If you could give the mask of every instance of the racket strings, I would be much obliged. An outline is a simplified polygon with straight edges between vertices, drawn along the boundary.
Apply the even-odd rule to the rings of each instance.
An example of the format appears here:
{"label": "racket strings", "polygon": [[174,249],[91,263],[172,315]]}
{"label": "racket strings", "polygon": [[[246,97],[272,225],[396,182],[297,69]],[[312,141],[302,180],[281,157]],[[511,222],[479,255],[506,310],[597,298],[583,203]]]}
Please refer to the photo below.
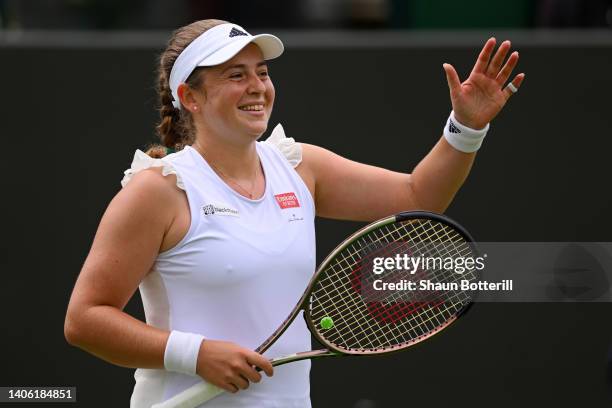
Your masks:
{"label": "racket strings", "polygon": [[[415,325],[417,330],[413,331],[418,335],[423,335],[427,333],[430,328],[425,329],[424,327],[431,323],[436,321],[440,323],[438,316],[433,314],[432,313],[436,306],[441,306],[442,302],[438,301],[432,305],[432,302],[418,304],[418,307],[422,309],[423,315],[414,315],[415,319],[409,320],[407,323]],[[421,228],[419,236],[419,240],[423,238],[422,236],[423,232],[430,232],[432,229],[425,230]],[[455,237],[449,237],[447,233],[443,240],[450,242],[455,242],[453,241],[449,241],[449,238],[457,238]],[[393,306],[394,305],[402,304],[401,302],[393,303],[396,299],[391,299]],[[418,242],[413,241],[413,246],[417,246]],[[444,310],[448,311],[450,307],[446,306]],[[428,319],[422,319],[423,316],[429,317]],[[438,238],[440,234],[436,234]],[[416,231],[419,231],[418,227]]]}
{"label": "racket strings", "polygon": [[[353,252],[349,252],[349,256],[354,259],[352,259],[354,263],[355,263],[359,262],[354,258],[355,253],[360,251],[351,251]],[[347,257],[343,257],[343,258],[337,260],[336,264],[341,266],[342,262],[347,262]],[[337,265],[332,264],[331,266],[331,270],[335,272],[345,272],[345,268],[341,268],[341,270],[339,271],[335,271],[333,267]],[[330,299],[330,303],[334,303],[332,302],[336,299]],[[354,271],[362,268],[356,268],[352,270]],[[379,242],[380,240],[381,239],[378,239],[374,242]],[[349,263],[348,267],[352,266],[350,262]],[[354,278],[351,282],[355,282]],[[358,242],[356,242],[356,244],[361,244]],[[367,257],[372,257],[372,255],[371,255]],[[366,257],[362,258],[366,260]],[[418,245],[414,245],[415,247]],[[447,271],[442,271],[445,272]]]}
{"label": "racket strings", "polygon": [[[420,336],[425,334],[431,329],[422,327],[429,323],[440,324],[439,318],[430,313],[433,309],[430,304],[426,304],[425,307],[422,305],[417,306],[422,309],[423,315],[428,316],[428,319],[423,319],[423,316],[419,316],[415,319],[411,319],[410,323],[414,326],[413,331],[409,332],[414,336]],[[384,331],[378,330],[370,324],[370,333],[375,330],[375,334],[384,333],[384,340],[388,343],[402,341],[396,336],[390,339],[388,334],[387,336]],[[396,307],[396,311],[390,310],[385,313],[405,313],[406,306],[403,311]],[[410,304],[409,306],[411,310],[407,313],[411,314],[415,309],[414,305]],[[376,344],[370,342],[369,347],[376,347]],[[402,303],[391,303],[391,305],[396,306]],[[363,312],[361,312],[361,317],[366,317]],[[371,307],[369,308],[370,315],[372,313]],[[368,303],[368,307],[373,304],[372,303]],[[449,306],[444,309],[449,310]],[[440,306],[440,304],[436,304],[435,306]],[[454,313],[454,310],[450,311]],[[372,338],[371,334],[369,337]]]}
{"label": "racket strings", "polygon": [[[410,324],[409,333],[414,339],[428,333],[432,329],[424,326],[431,323],[440,325],[441,323],[437,315],[431,313],[434,307],[440,307],[439,303],[432,306],[429,304],[415,306],[414,304],[410,303],[406,305],[409,308],[408,315],[420,308],[421,314],[416,314],[408,321],[404,323]],[[383,335],[387,348],[395,344],[400,344],[407,340],[394,335],[391,340],[386,332],[386,327],[377,329],[370,324],[368,328],[366,340],[370,340],[376,336]],[[389,305],[395,306],[395,310],[385,310],[385,314],[406,314],[406,306],[399,308],[396,306],[404,303],[395,303],[391,302],[381,306],[386,307]],[[380,314],[373,311],[369,306],[373,304],[368,302],[368,312],[380,321],[387,323],[387,319],[379,319]],[[365,344],[371,348],[379,348],[380,344],[370,341]],[[362,319],[357,323],[361,324],[368,323],[367,317],[361,312]],[[358,339],[356,336],[352,335],[351,339]],[[449,311],[449,307],[445,307],[445,311]],[[340,335],[345,335],[345,332],[341,332]],[[380,309],[379,304],[375,307]],[[429,317],[425,320],[423,316]],[[396,319],[392,319],[394,324]],[[345,343],[347,339],[344,339]]]}
{"label": "racket strings", "polygon": [[[452,228],[444,224],[426,219],[419,219],[406,222],[388,224],[361,237],[340,252],[324,272],[311,295],[310,314],[315,323],[324,317],[332,317],[335,327],[323,331],[318,330],[321,337],[340,348],[348,350],[375,350],[400,347],[428,335],[452,320],[471,300],[469,292],[453,291],[433,291],[407,300],[404,291],[385,292],[385,298],[377,300],[364,299],[363,283],[371,284],[367,279],[362,279],[367,274],[362,269],[373,257],[403,252],[419,256],[435,256],[443,258],[467,257],[472,254],[472,249],[465,239]],[[427,271],[427,278],[433,282],[448,283],[461,279],[476,280],[474,270],[467,270],[461,275],[443,268]],[[394,271],[398,279],[405,275]],[[414,280],[414,276],[406,275],[407,280]]]}
{"label": "racket strings", "polygon": [[[424,326],[427,326],[427,323],[434,323],[437,321],[439,324],[439,318],[435,315],[430,314],[434,310],[436,306],[440,306],[442,302],[438,302],[434,303],[430,302],[423,304],[424,303],[416,304],[418,308],[422,309],[423,314],[422,316],[416,315],[416,318],[409,321],[412,324],[417,326],[415,331],[417,335],[421,335],[427,332],[429,328],[425,329],[424,330]],[[391,303],[396,306],[403,303]],[[430,317],[427,319],[422,319],[423,316]],[[397,299],[391,299],[393,301]],[[448,310],[448,307],[445,308]]]}

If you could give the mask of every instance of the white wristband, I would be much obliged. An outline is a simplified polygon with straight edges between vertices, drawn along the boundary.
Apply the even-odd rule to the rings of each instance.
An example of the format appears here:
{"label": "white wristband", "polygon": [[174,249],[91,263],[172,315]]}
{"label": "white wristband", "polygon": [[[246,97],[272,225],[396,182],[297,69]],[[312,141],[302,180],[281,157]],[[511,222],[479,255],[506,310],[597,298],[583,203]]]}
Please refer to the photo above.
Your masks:
{"label": "white wristband", "polygon": [[192,375],[196,376],[196,371],[198,356],[201,344],[204,339],[202,335],[177,331],[172,331],[168,339],[165,350],[164,359],[164,365],[166,370]]}
{"label": "white wristband", "polygon": [[489,129],[489,122],[482,130],[476,130],[463,125],[456,120],[454,113],[452,110],[443,132],[445,138],[451,146],[460,151],[467,153],[475,152],[479,149],[486,134]]}

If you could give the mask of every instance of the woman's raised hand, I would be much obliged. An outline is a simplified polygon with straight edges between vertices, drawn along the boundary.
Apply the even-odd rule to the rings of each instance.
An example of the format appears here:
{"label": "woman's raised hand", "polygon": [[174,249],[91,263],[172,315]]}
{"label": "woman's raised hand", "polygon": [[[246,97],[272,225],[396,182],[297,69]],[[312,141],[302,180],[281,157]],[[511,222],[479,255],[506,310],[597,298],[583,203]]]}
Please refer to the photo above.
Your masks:
{"label": "woman's raised hand", "polygon": [[443,65],[446,75],[450,93],[453,110],[457,121],[466,126],[475,129],[483,129],[502,109],[508,100],[519,88],[525,77],[524,73],[517,74],[511,82],[512,86],[504,86],[509,78],[519,59],[519,55],[517,51],[512,52],[504,65],[505,58],[511,47],[510,41],[505,41],[501,44],[493,57],[492,57],[496,42],[495,38],[490,38],[485,44],[467,80],[461,83],[458,75],[453,66],[447,63]]}

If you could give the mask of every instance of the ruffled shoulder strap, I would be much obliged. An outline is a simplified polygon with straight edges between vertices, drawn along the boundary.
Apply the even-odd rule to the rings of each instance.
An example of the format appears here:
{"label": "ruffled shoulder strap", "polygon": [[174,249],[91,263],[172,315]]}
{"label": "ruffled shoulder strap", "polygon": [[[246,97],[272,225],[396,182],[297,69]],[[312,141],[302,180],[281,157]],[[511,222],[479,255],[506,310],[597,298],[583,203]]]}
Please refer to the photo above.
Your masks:
{"label": "ruffled shoulder strap", "polygon": [[172,174],[176,175],[176,184],[180,189],[185,190],[185,188],[181,176],[176,171],[172,163],[164,158],[160,159],[156,158],[152,158],[144,152],[140,150],[136,150],[130,169],[125,170],[123,178],[121,182],[123,188],[132,179],[134,175],[141,171],[149,168],[162,167],[162,175],[165,176]]}
{"label": "ruffled shoulder strap", "polygon": [[273,130],[270,136],[264,141],[267,143],[277,148],[294,168],[300,164],[302,160],[302,147],[300,143],[295,142],[294,138],[290,138],[286,137],[284,130],[281,124],[278,124]]}

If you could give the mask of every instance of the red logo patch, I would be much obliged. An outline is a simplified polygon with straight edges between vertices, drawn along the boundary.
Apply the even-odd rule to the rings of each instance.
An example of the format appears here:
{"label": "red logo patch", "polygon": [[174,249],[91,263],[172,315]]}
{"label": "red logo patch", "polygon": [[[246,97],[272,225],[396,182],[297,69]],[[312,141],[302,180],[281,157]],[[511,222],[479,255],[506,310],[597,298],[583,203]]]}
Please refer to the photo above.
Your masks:
{"label": "red logo patch", "polygon": [[300,205],[295,193],[291,192],[290,193],[286,193],[275,195],[275,197],[281,209],[285,209],[297,207],[300,207]]}

